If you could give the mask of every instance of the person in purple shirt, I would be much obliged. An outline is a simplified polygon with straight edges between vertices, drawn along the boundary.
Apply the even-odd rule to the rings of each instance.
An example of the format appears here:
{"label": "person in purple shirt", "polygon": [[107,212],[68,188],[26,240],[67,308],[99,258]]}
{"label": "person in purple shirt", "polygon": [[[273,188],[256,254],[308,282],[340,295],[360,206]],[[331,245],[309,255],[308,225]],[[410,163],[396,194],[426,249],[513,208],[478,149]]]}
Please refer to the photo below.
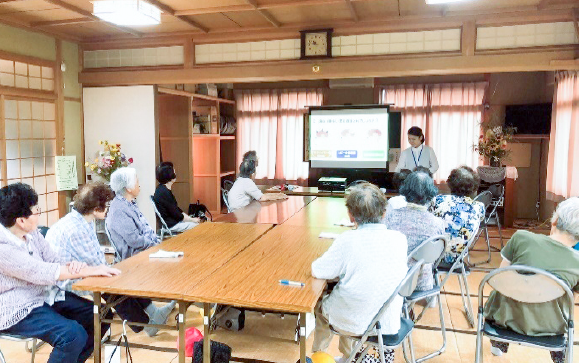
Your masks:
{"label": "person in purple shirt", "polygon": [[[63,265],[37,229],[39,216],[42,212],[38,206],[38,195],[30,186],[22,183],[14,183],[0,189],[0,332],[41,339],[53,347],[47,363],[72,363],[85,362],[92,353],[94,340],[93,311],[93,303],[69,292],[65,292],[64,297],[56,300],[46,294],[47,287],[55,285],[57,281],[95,276],[117,276],[121,271],[104,265],[90,266],[73,260]],[[102,330],[103,334],[108,330],[108,324],[103,324]],[[112,318],[111,313],[106,318]]]}

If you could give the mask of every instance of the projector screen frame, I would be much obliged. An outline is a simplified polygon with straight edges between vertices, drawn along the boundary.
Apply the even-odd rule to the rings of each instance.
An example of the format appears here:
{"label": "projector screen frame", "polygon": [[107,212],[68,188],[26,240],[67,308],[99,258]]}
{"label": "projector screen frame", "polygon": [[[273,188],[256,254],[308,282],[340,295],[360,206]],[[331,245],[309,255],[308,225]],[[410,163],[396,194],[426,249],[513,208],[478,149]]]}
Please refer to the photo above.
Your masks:
{"label": "projector screen frame", "polygon": [[308,162],[311,169],[310,148],[310,119],[312,110],[327,111],[355,110],[374,109],[385,109],[388,114],[390,113],[390,109],[392,105],[388,104],[366,104],[364,105],[342,105],[320,106],[314,106],[308,107],[308,112],[304,113],[303,142],[303,161]]}

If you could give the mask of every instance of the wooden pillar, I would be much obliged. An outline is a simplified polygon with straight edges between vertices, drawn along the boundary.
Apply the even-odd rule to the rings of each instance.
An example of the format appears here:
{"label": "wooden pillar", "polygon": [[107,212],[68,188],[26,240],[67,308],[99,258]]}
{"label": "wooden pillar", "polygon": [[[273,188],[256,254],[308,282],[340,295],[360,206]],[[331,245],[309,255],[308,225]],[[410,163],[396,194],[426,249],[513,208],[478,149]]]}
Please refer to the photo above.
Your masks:
{"label": "wooden pillar", "polygon": [[[54,67],[56,100],[56,155],[60,156],[64,155],[64,84],[63,73],[61,67],[63,61],[62,52],[62,42],[60,39],[56,39],[56,58]],[[64,216],[67,212],[66,199],[67,191],[58,191],[58,210],[60,216]]]}

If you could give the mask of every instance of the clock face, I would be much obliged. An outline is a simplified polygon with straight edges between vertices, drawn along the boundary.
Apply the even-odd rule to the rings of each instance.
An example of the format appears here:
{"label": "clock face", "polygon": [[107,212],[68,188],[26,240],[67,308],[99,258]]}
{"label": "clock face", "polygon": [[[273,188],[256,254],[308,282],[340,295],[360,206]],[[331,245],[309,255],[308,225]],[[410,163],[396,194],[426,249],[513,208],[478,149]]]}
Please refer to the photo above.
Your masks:
{"label": "clock face", "polygon": [[327,38],[327,32],[320,32],[318,33],[309,33],[305,34],[305,56],[322,56],[327,55],[327,45],[328,47]]}

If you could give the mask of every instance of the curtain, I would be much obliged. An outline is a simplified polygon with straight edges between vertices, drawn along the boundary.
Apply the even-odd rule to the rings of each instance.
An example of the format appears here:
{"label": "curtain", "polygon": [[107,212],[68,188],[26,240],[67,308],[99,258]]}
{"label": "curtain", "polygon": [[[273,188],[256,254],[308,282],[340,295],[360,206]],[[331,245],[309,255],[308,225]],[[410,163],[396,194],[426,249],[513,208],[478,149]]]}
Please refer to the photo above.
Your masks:
{"label": "curtain", "polygon": [[557,202],[572,196],[579,196],[579,158],[576,157],[579,152],[579,72],[558,72],[556,79],[549,149],[547,175],[547,198]]}
{"label": "curtain", "polygon": [[391,85],[383,88],[380,99],[382,104],[393,104],[392,109],[396,111],[402,111],[401,138],[402,150],[409,147],[406,131],[413,126],[421,127],[425,134],[426,144],[432,147],[436,154],[440,167],[434,176],[435,182],[441,182],[446,180],[451,170],[461,165],[465,165],[475,168],[479,165],[478,154],[473,150],[473,146],[477,141],[480,134],[480,125],[482,118],[482,108],[484,95],[487,85],[484,81],[476,83],[455,83],[422,85],[418,84],[410,85]]}
{"label": "curtain", "polygon": [[245,151],[256,150],[259,158],[259,163],[256,173],[256,179],[275,179],[276,181],[303,180],[308,178],[309,167],[307,162],[303,162],[303,116],[306,112],[308,106],[321,106],[323,101],[323,89],[271,89],[269,90],[242,90],[236,92],[238,136],[238,151],[239,163]]}

